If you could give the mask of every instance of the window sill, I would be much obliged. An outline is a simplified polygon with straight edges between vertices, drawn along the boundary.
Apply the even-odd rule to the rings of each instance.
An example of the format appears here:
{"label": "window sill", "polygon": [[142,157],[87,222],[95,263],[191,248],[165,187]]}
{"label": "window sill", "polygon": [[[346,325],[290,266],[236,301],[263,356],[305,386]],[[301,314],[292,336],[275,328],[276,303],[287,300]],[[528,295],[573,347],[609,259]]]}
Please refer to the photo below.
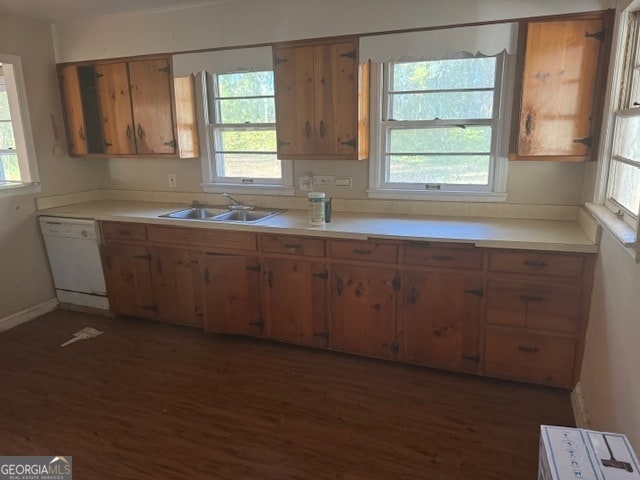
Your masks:
{"label": "window sill", "polygon": [[41,187],[40,183],[33,183],[11,184],[4,184],[0,181],[0,197],[10,196],[25,195],[39,193],[41,192]]}
{"label": "window sill", "polygon": [[640,262],[640,244],[637,237],[637,232],[625,222],[619,218],[605,206],[591,203],[586,203],[585,208],[591,213],[598,223],[609,232],[627,251],[635,260],[636,262]]}
{"label": "window sill", "polygon": [[226,184],[222,183],[203,183],[202,187],[205,192],[212,193],[232,193],[254,195],[277,195],[292,196],[296,193],[292,186],[278,185],[245,185],[230,183]]}
{"label": "window sill", "polygon": [[506,202],[508,193],[476,192],[449,192],[429,191],[380,189],[369,189],[367,192],[369,198],[380,199],[415,200],[451,202]]}

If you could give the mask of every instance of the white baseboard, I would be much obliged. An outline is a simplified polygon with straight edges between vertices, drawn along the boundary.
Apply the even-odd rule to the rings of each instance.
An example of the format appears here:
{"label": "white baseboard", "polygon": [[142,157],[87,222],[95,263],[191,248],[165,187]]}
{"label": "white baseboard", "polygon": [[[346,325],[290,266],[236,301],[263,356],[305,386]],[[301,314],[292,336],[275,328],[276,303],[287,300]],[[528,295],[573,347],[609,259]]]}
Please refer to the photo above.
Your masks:
{"label": "white baseboard", "polygon": [[588,413],[585,403],[582,390],[580,382],[579,382],[571,393],[571,400],[576,426],[580,428],[584,428],[588,429],[591,428],[591,420]]}
{"label": "white baseboard", "polygon": [[56,297],[35,306],[0,319],[0,332],[8,330],[16,326],[29,321],[33,319],[56,309],[58,305],[58,301]]}

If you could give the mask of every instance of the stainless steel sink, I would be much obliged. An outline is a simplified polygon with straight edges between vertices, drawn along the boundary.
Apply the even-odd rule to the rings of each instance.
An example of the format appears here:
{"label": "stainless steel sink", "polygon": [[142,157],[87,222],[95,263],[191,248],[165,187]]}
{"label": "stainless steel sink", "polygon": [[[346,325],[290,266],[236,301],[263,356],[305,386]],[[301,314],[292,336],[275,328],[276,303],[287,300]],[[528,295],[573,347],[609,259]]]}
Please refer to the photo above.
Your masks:
{"label": "stainless steel sink", "polygon": [[192,207],[162,215],[161,217],[184,219],[191,219],[208,220],[215,216],[228,212],[228,209],[224,207]]}
{"label": "stainless steel sink", "polygon": [[231,209],[224,207],[208,207],[200,206],[198,207],[191,207],[161,215],[160,217],[180,219],[200,220],[231,223],[256,223],[279,214],[284,210],[277,210],[273,209],[269,210],[255,209]]}

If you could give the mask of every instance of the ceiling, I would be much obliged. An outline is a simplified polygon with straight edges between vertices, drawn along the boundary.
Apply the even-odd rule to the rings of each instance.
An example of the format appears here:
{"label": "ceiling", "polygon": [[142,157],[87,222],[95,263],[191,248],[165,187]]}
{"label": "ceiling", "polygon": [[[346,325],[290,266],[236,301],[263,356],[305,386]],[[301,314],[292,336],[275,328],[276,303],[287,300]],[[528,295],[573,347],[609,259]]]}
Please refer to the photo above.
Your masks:
{"label": "ceiling", "polygon": [[19,16],[52,23],[64,20],[120,13],[126,13],[198,5],[212,3],[217,3],[230,0],[0,0],[0,16],[7,15]]}

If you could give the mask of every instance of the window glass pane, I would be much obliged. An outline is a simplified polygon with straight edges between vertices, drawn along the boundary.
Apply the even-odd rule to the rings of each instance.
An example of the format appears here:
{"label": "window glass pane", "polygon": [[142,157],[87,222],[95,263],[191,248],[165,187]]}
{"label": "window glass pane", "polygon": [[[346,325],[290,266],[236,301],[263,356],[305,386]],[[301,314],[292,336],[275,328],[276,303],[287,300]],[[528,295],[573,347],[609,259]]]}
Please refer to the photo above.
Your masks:
{"label": "window glass pane", "polygon": [[623,163],[614,161],[614,174],[612,183],[611,196],[616,202],[635,214],[638,215],[640,202],[640,169]]}
{"label": "window glass pane", "polygon": [[217,75],[219,95],[221,98],[228,97],[274,96],[273,72],[269,71],[263,72],[248,72],[225,74]]}
{"label": "window glass pane", "polygon": [[9,107],[8,102],[8,96],[6,92],[7,91],[0,91],[0,121],[6,120],[10,120],[11,119]]}
{"label": "window glass pane", "polygon": [[390,118],[397,120],[420,120],[447,119],[488,119],[492,118],[494,91],[451,92],[400,94],[390,94]]}
{"label": "window glass pane", "polygon": [[254,99],[236,99],[218,100],[217,104],[220,114],[220,123],[232,123],[236,124],[253,123],[275,123],[275,104],[273,98],[258,98]]}
{"label": "window glass pane", "polygon": [[224,177],[249,178],[274,179],[280,179],[282,176],[282,170],[281,161],[277,159],[277,154],[254,154],[250,153],[236,154],[230,154],[220,154],[218,159],[219,167],[218,175]]}
{"label": "window glass pane", "polygon": [[491,148],[491,126],[467,126],[466,128],[456,127],[411,129],[392,129],[389,133],[389,153],[463,153],[467,152],[480,153],[489,153]]}
{"label": "window glass pane", "polygon": [[490,162],[490,155],[464,156],[429,156],[425,155],[415,156],[391,155],[389,159],[389,182],[400,183],[419,183],[487,185]]}
{"label": "window glass pane", "polygon": [[617,142],[615,143],[616,147],[614,154],[633,160],[640,161],[640,141],[638,141],[638,137],[640,130],[640,116],[634,116],[632,117],[618,117],[617,120],[616,130]]}
{"label": "window glass pane", "polygon": [[216,147],[216,151],[229,152],[247,151],[270,152],[276,152],[276,136],[275,129],[271,130],[223,130],[219,132],[220,143]]}
{"label": "window glass pane", "polygon": [[0,181],[4,180],[15,181],[21,181],[21,179],[18,162],[17,155],[15,154],[8,154],[4,153],[0,155]]}
{"label": "window glass pane", "polygon": [[0,121],[0,150],[5,149],[16,149],[12,125],[10,121]]}
{"label": "window glass pane", "polygon": [[392,64],[392,76],[391,91],[430,90],[443,90],[466,88],[494,88],[496,61],[495,56],[485,58],[474,58],[451,60],[441,60]]}

